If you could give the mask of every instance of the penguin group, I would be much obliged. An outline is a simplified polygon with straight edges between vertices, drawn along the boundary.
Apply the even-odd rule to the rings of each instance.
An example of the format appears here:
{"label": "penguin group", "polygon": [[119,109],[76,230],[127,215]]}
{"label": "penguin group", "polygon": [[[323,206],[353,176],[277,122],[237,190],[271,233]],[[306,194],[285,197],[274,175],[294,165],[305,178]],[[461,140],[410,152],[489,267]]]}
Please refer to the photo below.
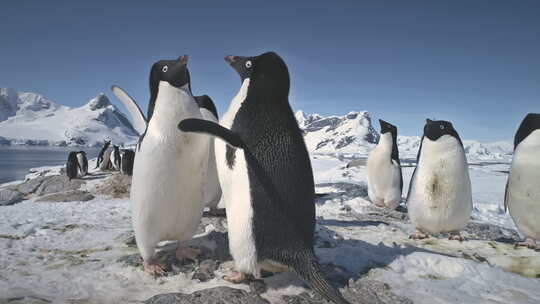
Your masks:
{"label": "penguin group", "polygon": [[[149,78],[150,99],[146,116],[137,103],[125,90],[114,84],[111,89],[131,115],[134,127],[140,136],[135,152],[127,154],[108,149],[111,142],[106,142],[100,154],[97,165],[110,162],[114,168],[124,170],[123,159],[129,159],[133,165],[131,194],[133,227],[144,270],[153,275],[163,275],[167,272],[156,256],[156,245],[162,241],[177,241],[176,257],[180,260],[187,259],[196,260],[201,251],[187,245],[195,234],[205,208],[215,212],[220,203],[226,207],[229,247],[236,270],[223,278],[229,282],[240,283],[253,278],[260,278],[262,271],[277,272],[292,271],[325,299],[340,304],[349,303],[324,276],[314,250],[315,211],[313,171],[304,139],[289,103],[290,81],[288,67],[280,56],[272,51],[256,56],[226,56],[225,61],[240,77],[240,86],[224,115],[220,118],[210,96],[193,94],[187,54],[172,60],[159,60],[151,66]],[[407,203],[411,221],[418,231],[410,237],[417,239],[424,238],[429,234],[450,233],[452,239],[463,240],[459,232],[466,226],[472,211],[471,186],[463,144],[451,122],[428,120],[425,125],[415,169],[409,187]],[[506,193],[505,203],[529,245],[540,238],[540,227],[533,214],[539,214],[540,186],[540,161],[535,157],[540,145],[540,117],[532,114],[525,119],[517,135],[515,152]],[[397,127],[380,119],[381,133],[379,142],[367,159],[368,197],[376,206],[393,209],[401,205],[403,180],[397,144]]]}
{"label": "penguin group", "polygon": [[95,169],[98,169],[102,171],[119,171],[125,175],[132,175],[133,166],[134,158],[134,151],[130,149],[120,149],[119,145],[114,145],[110,146],[112,141],[106,140],[99,153],[98,156]]}
{"label": "penguin group", "polygon": [[[409,237],[413,239],[423,239],[435,234],[448,233],[450,240],[464,240],[460,233],[468,223],[473,209],[471,185],[465,151],[461,139],[451,122],[428,120],[427,118],[416,161],[416,165],[410,182],[406,200],[410,221],[417,230]],[[540,222],[538,218],[540,211],[540,129],[540,114],[529,113],[522,121],[516,133],[514,141],[514,152],[505,192],[504,203],[519,231],[524,238],[524,242],[518,242],[515,246],[525,246],[532,249],[539,249],[536,242],[540,240]],[[394,209],[400,205],[403,183],[397,144],[397,127],[380,119],[381,133],[378,144],[369,154],[367,164],[368,195],[371,202],[376,206]]]}

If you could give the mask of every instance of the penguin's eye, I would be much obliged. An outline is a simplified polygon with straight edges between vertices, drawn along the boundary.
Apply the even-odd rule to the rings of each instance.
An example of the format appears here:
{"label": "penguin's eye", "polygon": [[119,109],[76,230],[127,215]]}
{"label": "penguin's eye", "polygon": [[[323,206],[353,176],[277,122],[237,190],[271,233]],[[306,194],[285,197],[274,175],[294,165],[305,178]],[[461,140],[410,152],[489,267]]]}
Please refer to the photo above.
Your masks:
{"label": "penguin's eye", "polygon": [[163,65],[162,72],[164,72],[164,73],[168,71],[168,67],[166,64],[164,67]]}
{"label": "penguin's eye", "polygon": [[441,131],[443,129],[445,129],[444,125],[441,125],[440,127]]}
{"label": "penguin's eye", "polygon": [[249,59],[247,62],[246,60],[245,67],[249,69],[250,68],[252,67],[252,63]]}

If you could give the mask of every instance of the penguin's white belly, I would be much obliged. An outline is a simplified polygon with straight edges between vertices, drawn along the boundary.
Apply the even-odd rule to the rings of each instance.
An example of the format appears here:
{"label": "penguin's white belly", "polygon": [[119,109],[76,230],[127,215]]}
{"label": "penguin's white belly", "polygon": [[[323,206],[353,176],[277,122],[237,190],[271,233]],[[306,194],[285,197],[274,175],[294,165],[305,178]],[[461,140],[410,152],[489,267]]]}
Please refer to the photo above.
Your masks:
{"label": "penguin's white belly", "polygon": [[87,172],[83,170],[85,169],[83,165],[84,164],[83,155],[79,154],[77,154],[77,158],[79,167],[80,167],[79,176],[85,176]]}
{"label": "penguin's white belly", "polygon": [[375,150],[369,155],[367,164],[368,176],[368,194],[371,201],[377,205],[382,207],[385,206],[394,209],[399,205],[401,198],[400,175],[399,164],[390,159],[390,153],[376,153],[379,151]]}
{"label": "penguin's white belly", "polygon": [[[207,159],[202,157],[194,157],[204,152],[199,150],[183,149],[169,143],[150,143],[151,135],[147,134],[144,140],[144,146],[136,153],[134,165],[131,192],[131,198],[133,205],[133,223],[138,246],[145,260],[154,255],[154,247],[159,241],[168,240],[188,241],[194,234],[201,218],[204,206],[202,198],[202,188],[204,173],[206,169]],[[199,145],[192,137],[201,135],[186,135],[185,139],[191,139],[183,142],[184,146]]]}
{"label": "penguin's white belly", "polygon": [[[222,192],[220,184],[217,170],[215,148],[215,139],[212,137],[210,140],[208,158],[208,164],[203,189],[204,189],[203,198],[204,202],[206,206],[212,208],[216,208],[222,196]],[[217,119],[206,109],[201,109],[201,113],[204,119],[217,123],[218,123]]]}
{"label": "penguin's white belly", "polygon": [[530,237],[540,241],[540,221],[538,216],[540,213],[540,161],[538,158],[538,152],[524,154],[519,152],[515,154],[510,172],[507,191],[507,202],[510,213],[518,229],[525,237]]}
{"label": "penguin's white belly", "polygon": [[103,155],[103,160],[101,164],[100,165],[100,170],[104,170],[108,169],[109,164],[110,160],[111,154],[112,151],[109,149],[105,151]]}
{"label": "penguin's white belly", "polygon": [[416,171],[408,202],[409,214],[412,222],[419,230],[435,234],[443,232],[459,231],[465,227],[472,211],[472,198],[470,182],[466,161],[461,149],[456,149],[447,153],[421,152],[430,154],[422,159]]}
{"label": "penguin's white belly", "polygon": [[114,150],[113,150],[110,155],[110,160],[112,165],[115,170],[118,170],[119,168],[117,164],[116,154],[114,152]]}

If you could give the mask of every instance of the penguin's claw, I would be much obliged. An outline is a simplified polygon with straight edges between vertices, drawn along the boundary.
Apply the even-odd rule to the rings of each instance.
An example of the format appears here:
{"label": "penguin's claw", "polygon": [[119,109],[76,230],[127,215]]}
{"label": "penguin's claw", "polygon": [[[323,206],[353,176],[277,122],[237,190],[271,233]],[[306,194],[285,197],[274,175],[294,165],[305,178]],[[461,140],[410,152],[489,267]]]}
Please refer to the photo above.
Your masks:
{"label": "penguin's claw", "polygon": [[429,235],[426,234],[419,231],[417,231],[409,236],[409,239],[417,240],[421,240],[424,239],[429,238]]}
{"label": "penguin's claw", "polygon": [[176,252],[176,258],[181,261],[181,260],[188,259],[193,261],[197,261],[198,256],[202,253],[200,249],[192,248],[184,244],[179,243]]}
{"label": "penguin's claw", "polygon": [[536,250],[540,250],[540,249],[539,245],[538,247],[535,240],[530,238],[525,238],[525,240],[524,241],[515,243],[514,247],[516,248],[521,247],[526,247],[530,249]]}
{"label": "penguin's claw", "polygon": [[162,265],[157,262],[152,262],[144,261],[143,265],[144,269],[144,271],[154,276],[154,277],[159,276],[164,276],[166,275],[166,271],[164,270]]}
{"label": "penguin's claw", "polygon": [[223,279],[227,281],[232,283],[237,284],[244,282],[247,278],[246,274],[245,274],[241,272],[236,272],[235,270],[232,275],[228,276],[223,276]]}

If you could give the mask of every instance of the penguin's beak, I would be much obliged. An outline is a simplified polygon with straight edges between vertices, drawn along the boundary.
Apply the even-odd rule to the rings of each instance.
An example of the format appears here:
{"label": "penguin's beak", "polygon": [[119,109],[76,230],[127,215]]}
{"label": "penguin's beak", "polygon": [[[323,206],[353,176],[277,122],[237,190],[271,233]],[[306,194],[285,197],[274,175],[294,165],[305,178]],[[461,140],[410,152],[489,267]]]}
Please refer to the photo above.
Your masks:
{"label": "penguin's beak", "polygon": [[236,56],[228,55],[230,56],[225,56],[225,58],[224,58],[226,62],[229,62],[227,63],[232,64],[238,60],[238,57]]}

